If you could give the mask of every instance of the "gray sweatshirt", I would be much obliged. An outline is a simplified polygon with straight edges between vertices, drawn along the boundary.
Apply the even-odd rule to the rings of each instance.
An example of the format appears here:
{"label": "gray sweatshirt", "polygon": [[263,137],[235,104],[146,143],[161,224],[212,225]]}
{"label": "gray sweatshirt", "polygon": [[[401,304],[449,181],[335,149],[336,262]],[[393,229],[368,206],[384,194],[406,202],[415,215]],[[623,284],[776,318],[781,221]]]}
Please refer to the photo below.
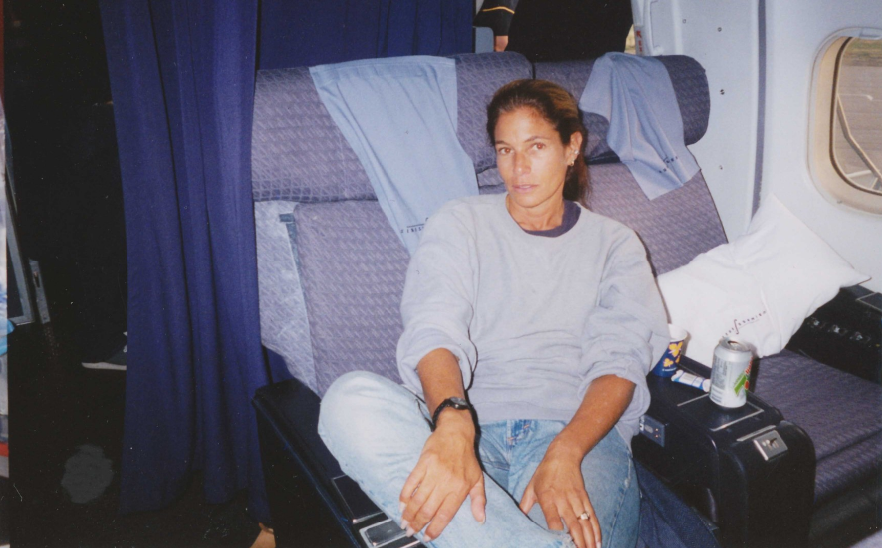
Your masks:
{"label": "gray sweatshirt", "polygon": [[398,368],[406,386],[419,395],[422,391],[416,367],[421,358],[436,348],[448,349],[457,357],[469,397],[481,423],[510,419],[571,420],[592,380],[611,373],[637,385],[633,399],[616,427],[627,442],[637,432],[638,420],[650,405],[645,376],[661,356],[669,341],[665,310],[647,260],[645,249],[633,231],[615,221],[583,209],[575,226],[555,239],[525,233],[507,211],[504,194],[473,197],[449,202],[428,220],[408,269],[401,305],[404,329],[397,348]]}

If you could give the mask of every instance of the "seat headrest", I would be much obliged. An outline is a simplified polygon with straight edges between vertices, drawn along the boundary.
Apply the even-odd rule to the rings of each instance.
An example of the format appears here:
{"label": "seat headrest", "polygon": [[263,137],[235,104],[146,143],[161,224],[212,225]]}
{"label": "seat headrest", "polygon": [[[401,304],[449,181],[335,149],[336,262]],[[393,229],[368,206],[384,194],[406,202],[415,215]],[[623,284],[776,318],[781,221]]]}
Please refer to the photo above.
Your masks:
{"label": "seat headrest", "polygon": [[514,80],[533,78],[533,68],[529,61],[519,53],[504,52],[492,54],[466,54],[455,56],[457,76],[458,124],[457,134],[465,151],[473,161],[477,174],[496,165],[495,149],[489,143],[486,128],[487,118],[486,109],[494,93],[503,85]]}
{"label": "seat headrest", "polygon": [[[685,145],[693,144],[702,138],[708,127],[710,104],[708,85],[705,71],[699,63],[690,57],[677,55],[656,57],[667,69],[674,89],[683,122]],[[535,63],[535,78],[548,80],[556,83],[567,89],[578,101],[589,79],[594,60]],[[609,124],[604,117],[594,114],[585,114],[583,120],[588,132],[588,142],[586,146],[586,158],[589,163],[604,163],[617,160],[615,153],[611,151],[606,141]]]}
{"label": "seat headrest", "polygon": [[307,203],[357,199],[375,199],[375,194],[361,163],[321,101],[308,69],[300,68],[259,71],[256,78],[254,102],[252,141],[252,188],[254,201],[285,200]]}
{"label": "seat headrest", "polygon": [[[254,201],[287,200],[309,203],[359,199],[375,199],[374,191],[357,157],[327,111],[314,86],[308,68],[259,71],[256,79],[252,143],[252,178]],[[486,137],[486,106],[496,89],[509,81],[532,77],[532,66],[522,55],[514,53],[496,54],[468,54],[455,57],[457,70],[458,136],[464,149],[480,172],[495,165],[495,154]]]}
{"label": "seat headrest", "polygon": [[[346,200],[371,200],[376,198],[368,178],[357,157],[321,101],[307,68],[258,71],[256,81],[252,141],[252,185],[254,201],[283,200],[312,203]],[[536,77],[553,81],[563,86],[578,99],[590,75],[593,61],[579,61],[530,64],[520,53],[499,53],[456,55],[458,118],[457,136],[479,174],[495,166],[495,153],[486,136],[486,106],[495,91],[505,83],[517,79]],[[707,129],[710,101],[705,73],[699,62],[684,56],[657,57],[668,69],[683,119],[685,143],[690,144],[698,141]],[[615,161],[616,157],[605,142],[608,121],[597,115],[586,115],[585,123],[589,133],[586,155],[589,162]]]}

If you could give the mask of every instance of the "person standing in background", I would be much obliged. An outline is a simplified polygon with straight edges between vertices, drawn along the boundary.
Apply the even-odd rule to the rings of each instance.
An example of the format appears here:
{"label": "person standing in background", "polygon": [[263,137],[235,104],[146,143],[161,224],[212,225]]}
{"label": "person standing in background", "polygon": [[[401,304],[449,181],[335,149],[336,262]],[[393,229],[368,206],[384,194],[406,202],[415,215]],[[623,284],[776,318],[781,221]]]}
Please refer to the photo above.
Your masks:
{"label": "person standing in background", "polygon": [[474,25],[493,28],[495,51],[514,51],[522,54],[532,62],[573,60],[599,57],[608,52],[623,52],[629,31],[633,23],[630,0],[486,0],[474,20]]}
{"label": "person standing in background", "polygon": [[476,27],[488,27],[492,29],[494,36],[494,51],[505,51],[509,40],[509,31],[512,19],[519,0],[485,0],[482,5],[472,24]]}
{"label": "person standing in background", "polygon": [[6,28],[6,98],[8,123],[15,167],[15,192],[21,244],[28,258],[39,262],[52,323],[70,337],[71,348],[84,368],[126,371],[127,317],[127,278],[125,218],[113,106],[98,1],[66,2],[56,1],[38,3],[15,1],[8,7],[14,14],[16,23]]}

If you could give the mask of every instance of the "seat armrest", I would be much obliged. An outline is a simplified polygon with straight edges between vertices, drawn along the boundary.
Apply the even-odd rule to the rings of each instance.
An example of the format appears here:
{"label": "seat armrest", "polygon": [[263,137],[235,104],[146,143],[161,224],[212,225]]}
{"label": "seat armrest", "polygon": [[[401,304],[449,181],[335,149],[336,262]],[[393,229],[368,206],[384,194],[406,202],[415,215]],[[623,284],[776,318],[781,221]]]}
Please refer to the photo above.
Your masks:
{"label": "seat armrest", "polygon": [[276,445],[302,466],[303,470],[324,492],[339,509],[350,523],[359,523],[381,514],[380,510],[364,493],[355,482],[343,473],[337,461],[325,445],[317,431],[320,408],[320,397],[297,379],[293,379],[263,387],[257,390],[252,401],[262,425],[263,431],[275,438]]}
{"label": "seat armrest", "polygon": [[[746,406],[729,411],[715,405],[703,391],[650,374],[647,380],[651,396],[650,408],[641,420],[641,432],[632,442],[635,459],[655,473],[674,491],[720,528],[722,546],[803,546],[807,538],[814,494],[815,456],[812,442],[801,428],[784,420],[779,410],[752,393],[748,393]],[[680,367],[703,377],[710,377],[710,369],[683,356]],[[776,456],[760,447],[770,436],[787,449]]]}
{"label": "seat armrest", "polygon": [[328,477],[334,477],[342,474],[339,464],[324,444],[317,432],[321,401],[318,395],[296,378],[262,387],[256,391],[252,403],[258,413],[267,419],[277,430],[280,437],[287,445],[307,459],[309,464]]}

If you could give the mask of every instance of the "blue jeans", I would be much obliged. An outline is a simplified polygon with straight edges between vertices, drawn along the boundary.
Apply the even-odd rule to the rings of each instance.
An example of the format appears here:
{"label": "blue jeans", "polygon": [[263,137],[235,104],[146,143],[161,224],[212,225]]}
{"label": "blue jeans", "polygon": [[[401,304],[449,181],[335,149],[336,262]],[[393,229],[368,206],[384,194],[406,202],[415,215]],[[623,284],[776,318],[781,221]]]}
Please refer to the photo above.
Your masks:
{"label": "blue jeans", "polygon": [[[424,404],[407,389],[383,377],[368,372],[354,372],[342,376],[331,386],[323,399],[319,423],[319,433],[346,473],[358,482],[367,495],[392,519],[400,522],[399,495],[406,479],[416,464],[430,432]],[[509,420],[480,424],[479,457],[485,472],[486,523],[481,524],[473,518],[469,504],[465,503],[439,537],[428,544],[434,548],[503,547],[573,547],[568,533],[548,530],[538,503],[527,516],[518,509],[518,503],[550,443],[566,424],[562,421],[534,420]],[[628,446],[613,429],[582,461],[582,475],[601,530],[603,547],[634,547],[637,539],[639,512],[639,490]]]}

